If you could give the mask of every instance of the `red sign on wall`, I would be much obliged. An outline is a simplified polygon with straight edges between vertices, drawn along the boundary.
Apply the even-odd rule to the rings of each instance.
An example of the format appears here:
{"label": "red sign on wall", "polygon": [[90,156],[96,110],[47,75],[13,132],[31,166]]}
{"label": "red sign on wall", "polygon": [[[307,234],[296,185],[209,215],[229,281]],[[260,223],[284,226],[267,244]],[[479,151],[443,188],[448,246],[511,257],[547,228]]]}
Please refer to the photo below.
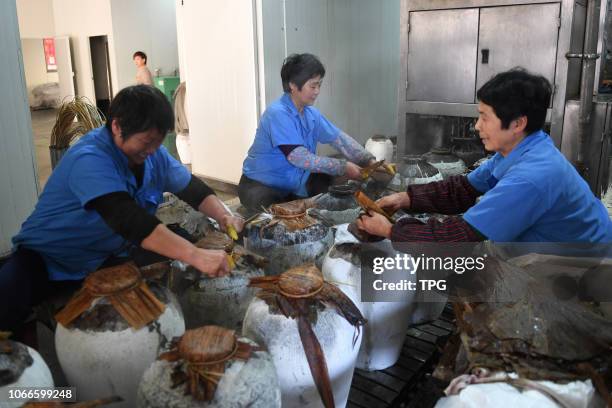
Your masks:
{"label": "red sign on wall", "polygon": [[47,72],[56,72],[57,68],[54,39],[52,38],[43,38],[43,45]]}

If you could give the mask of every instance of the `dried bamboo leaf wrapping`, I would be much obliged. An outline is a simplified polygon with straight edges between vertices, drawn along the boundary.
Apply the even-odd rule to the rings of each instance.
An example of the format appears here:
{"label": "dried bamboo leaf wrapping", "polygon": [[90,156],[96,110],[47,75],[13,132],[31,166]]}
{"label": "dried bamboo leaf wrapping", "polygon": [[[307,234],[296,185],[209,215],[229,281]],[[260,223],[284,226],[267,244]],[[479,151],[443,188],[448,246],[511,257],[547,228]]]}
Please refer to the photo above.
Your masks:
{"label": "dried bamboo leaf wrapping", "polygon": [[[157,299],[141,276],[139,271],[133,264],[126,264],[97,271],[91,274],[85,281],[84,286],[55,317],[57,321],[66,327],[90,308],[95,298],[106,297],[115,309],[128,323],[131,327],[138,329],[155,320],[165,311],[165,305]],[[120,277],[123,281],[119,283]]]}
{"label": "dried bamboo leaf wrapping", "polygon": [[85,290],[81,289],[68,303],[60,312],[55,315],[56,321],[66,327],[67,326],[89,308],[95,297]]}
{"label": "dried bamboo leaf wrapping", "polygon": [[70,101],[62,103],[58,111],[55,123],[50,136],[50,146],[58,148],[67,148],[74,140],[92,130],[104,124],[105,120],[104,114],[85,97],[79,96]]}

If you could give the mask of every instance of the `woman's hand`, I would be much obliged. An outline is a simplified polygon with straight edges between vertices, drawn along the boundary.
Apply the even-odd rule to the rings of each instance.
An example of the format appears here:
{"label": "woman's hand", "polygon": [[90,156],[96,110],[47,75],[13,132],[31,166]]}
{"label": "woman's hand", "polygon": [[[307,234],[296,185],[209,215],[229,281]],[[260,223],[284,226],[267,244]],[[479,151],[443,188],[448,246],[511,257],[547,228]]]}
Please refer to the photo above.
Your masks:
{"label": "woman's hand", "polygon": [[211,278],[224,276],[230,273],[230,266],[228,260],[228,255],[225,251],[219,250],[208,250],[195,247],[188,262],[189,264],[197,269],[204,274]]}
{"label": "woman's hand", "polygon": [[243,230],[244,226],[244,221],[245,221],[242,217],[235,215],[227,213],[219,220],[219,225],[221,229],[225,232],[230,232],[228,228],[231,226],[238,234]]}
{"label": "woman's hand", "polygon": [[400,193],[396,193],[382,198],[376,201],[379,207],[391,214],[401,209],[409,209],[411,202],[408,193],[404,192]]}
{"label": "woman's hand", "polygon": [[[244,226],[244,220],[242,217],[231,214],[227,208],[216,195],[212,194],[205,198],[199,206],[198,210],[205,215],[213,218],[218,224],[220,229],[225,232],[231,233],[231,229],[233,228],[237,234],[241,232]],[[228,230],[230,226],[232,227]]]}
{"label": "woman's hand", "polygon": [[220,250],[206,250],[197,247],[184,238],[172,232],[164,224],[158,224],[151,234],[142,241],[141,247],[145,249],[159,254],[171,259],[177,259],[194,267],[210,277],[214,277],[227,275],[230,271],[230,267],[227,252]]}
{"label": "woman's hand", "polygon": [[380,214],[369,211],[368,214],[363,214],[356,220],[356,224],[359,229],[365,231],[369,234],[387,238],[391,237],[392,224],[387,218]]}
{"label": "woman's hand", "polygon": [[345,171],[344,176],[352,180],[357,180],[361,181],[362,180],[362,176],[361,172],[362,168],[354,163],[347,161],[345,168]]}

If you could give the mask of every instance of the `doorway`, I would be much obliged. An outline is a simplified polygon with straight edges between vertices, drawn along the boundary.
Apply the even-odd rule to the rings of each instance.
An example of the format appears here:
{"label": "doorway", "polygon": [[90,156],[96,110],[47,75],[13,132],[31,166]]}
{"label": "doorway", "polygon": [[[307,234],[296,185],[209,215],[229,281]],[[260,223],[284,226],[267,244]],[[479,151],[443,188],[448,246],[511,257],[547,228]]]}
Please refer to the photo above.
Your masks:
{"label": "doorway", "polygon": [[89,37],[90,49],[94,87],[96,106],[107,116],[110,103],[113,95],[110,66],[107,35],[95,36]]}

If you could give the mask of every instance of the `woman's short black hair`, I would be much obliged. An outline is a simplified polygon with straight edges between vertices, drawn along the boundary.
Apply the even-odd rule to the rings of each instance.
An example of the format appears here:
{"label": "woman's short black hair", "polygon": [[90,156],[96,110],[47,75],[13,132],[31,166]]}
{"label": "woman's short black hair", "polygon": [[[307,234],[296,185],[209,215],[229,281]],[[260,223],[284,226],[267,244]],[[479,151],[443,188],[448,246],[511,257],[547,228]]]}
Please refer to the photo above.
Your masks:
{"label": "woman's short black hair", "polygon": [[529,134],[543,128],[552,92],[552,86],[544,76],[532,74],[519,66],[508,71],[497,74],[480,88],[477,93],[478,100],[492,107],[502,124],[502,129],[507,129],[511,121],[523,116],[527,116],[527,123],[525,131]]}
{"label": "woman's short black hair", "polygon": [[145,64],[147,63],[147,56],[144,52],[140,51],[136,51],[133,55],[132,59],[133,59],[138,56],[139,57],[141,57],[143,59]]}
{"label": "woman's short black hair", "polygon": [[325,76],[325,69],[322,63],[315,55],[307,53],[301,54],[290,54],[284,61],[281,70],[281,78],[284,92],[290,92],[290,88],[289,83],[294,83],[300,91],[303,86],[308,80],[318,76],[322,78]]}
{"label": "woman's short black hair", "polygon": [[110,105],[106,126],[112,133],[112,123],[113,119],[117,119],[118,124],[121,129],[121,137],[125,140],[129,139],[133,134],[150,130],[151,129],[156,129],[164,136],[174,125],[174,117],[173,110],[170,103],[164,94],[156,88],[146,85],[137,85],[124,88],[115,96]]}

